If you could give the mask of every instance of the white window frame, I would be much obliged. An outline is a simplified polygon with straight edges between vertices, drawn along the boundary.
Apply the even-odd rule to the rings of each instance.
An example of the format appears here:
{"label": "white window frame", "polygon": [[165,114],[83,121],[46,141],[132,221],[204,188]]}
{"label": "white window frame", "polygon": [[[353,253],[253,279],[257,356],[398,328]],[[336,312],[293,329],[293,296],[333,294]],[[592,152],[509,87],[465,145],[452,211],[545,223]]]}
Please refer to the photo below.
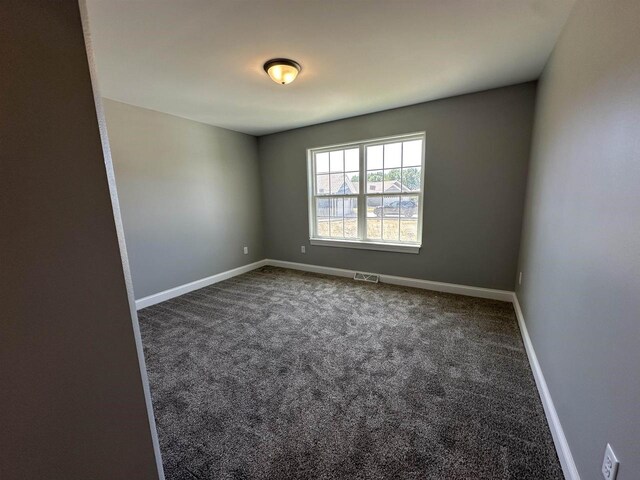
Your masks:
{"label": "white window frame", "polygon": [[[350,248],[418,254],[422,245],[422,236],[425,181],[425,163],[426,135],[425,132],[405,134],[307,149],[308,199],[310,245]],[[367,182],[366,157],[367,147],[418,139],[422,140],[421,172],[418,208],[417,242],[395,242],[380,240],[366,240],[366,198],[370,196],[389,196],[394,194],[368,194],[366,190]],[[355,195],[317,195],[315,183],[316,179],[314,160],[315,154],[333,151],[339,149],[352,149],[359,148],[359,193]],[[338,197],[342,198],[358,196],[358,239],[334,239],[321,237],[316,234],[316,198]],[[407,192],[399,192],[398,196],[417,195]]]}

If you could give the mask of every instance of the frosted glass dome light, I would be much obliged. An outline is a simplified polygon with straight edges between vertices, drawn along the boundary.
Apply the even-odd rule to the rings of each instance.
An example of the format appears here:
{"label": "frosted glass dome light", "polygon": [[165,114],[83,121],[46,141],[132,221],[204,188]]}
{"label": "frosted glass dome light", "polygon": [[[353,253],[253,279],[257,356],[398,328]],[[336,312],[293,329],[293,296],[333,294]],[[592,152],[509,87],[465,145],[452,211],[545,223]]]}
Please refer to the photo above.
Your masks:
{"label": "frosted glass dome light", "polygon": [[288,59],[279,58],[270,60],[265,63],[263,68],[274,82],[284,85],[288,84],[294,81],[298,75],[301,69],[300,65],[296,62]]}

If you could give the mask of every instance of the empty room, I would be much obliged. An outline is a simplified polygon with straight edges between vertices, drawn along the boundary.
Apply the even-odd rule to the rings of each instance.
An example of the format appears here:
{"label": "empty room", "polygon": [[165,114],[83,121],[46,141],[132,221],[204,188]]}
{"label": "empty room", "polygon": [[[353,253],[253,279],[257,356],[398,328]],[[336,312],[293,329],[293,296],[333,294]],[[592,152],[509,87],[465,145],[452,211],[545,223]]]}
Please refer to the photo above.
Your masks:
{"label": "empty room", "polygon": [[0,206],[2,297],[0,352],[0,479],[87,480],[342,479],[640,480],[640,1],[634,0],[9,0],[0,2]]}

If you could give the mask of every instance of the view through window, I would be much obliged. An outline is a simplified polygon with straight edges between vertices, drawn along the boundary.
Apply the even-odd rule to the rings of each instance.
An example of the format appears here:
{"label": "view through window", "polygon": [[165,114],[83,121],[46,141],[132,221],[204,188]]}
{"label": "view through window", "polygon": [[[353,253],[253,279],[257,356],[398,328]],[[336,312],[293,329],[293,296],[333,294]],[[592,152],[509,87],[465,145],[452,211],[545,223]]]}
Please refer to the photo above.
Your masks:
{"label": "view through window", "polygon": [[379,245],[402,245],[419,246],[421,242],[424,154],[424,134],[412,134],[332,147],[317,148],[309,150],[310,222],[310,240],[332,241],[350,246],[356,243]]}

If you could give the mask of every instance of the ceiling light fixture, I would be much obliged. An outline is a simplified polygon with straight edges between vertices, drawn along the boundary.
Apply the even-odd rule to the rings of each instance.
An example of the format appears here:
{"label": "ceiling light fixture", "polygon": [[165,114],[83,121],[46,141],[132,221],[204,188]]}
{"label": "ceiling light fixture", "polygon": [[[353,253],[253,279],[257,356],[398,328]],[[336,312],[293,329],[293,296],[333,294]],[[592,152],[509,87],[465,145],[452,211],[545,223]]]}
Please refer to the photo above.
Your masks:
{"label": "ceiling light fixture", "polygon": [[263,67],[269,76],[274,82],[284,85],[293,82],[301,70],[301,66],[293,60],[281,58],[275,58],[277,59],[272,59],[266,62]]}

